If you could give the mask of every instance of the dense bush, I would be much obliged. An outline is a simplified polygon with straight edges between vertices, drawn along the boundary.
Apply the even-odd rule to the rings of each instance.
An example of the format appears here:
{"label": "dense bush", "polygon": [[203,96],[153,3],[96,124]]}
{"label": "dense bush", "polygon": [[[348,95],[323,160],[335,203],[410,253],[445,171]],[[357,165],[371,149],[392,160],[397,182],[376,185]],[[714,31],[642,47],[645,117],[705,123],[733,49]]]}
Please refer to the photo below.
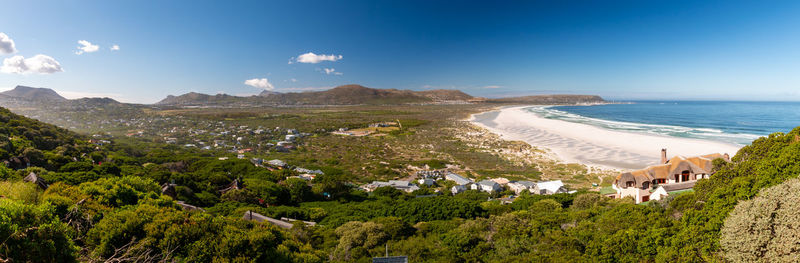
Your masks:
{"label": "dense bush", "polygon": [[727,219],[721,231],[720,243],[727,259],[734,262],[800,262],[800,219],[800,194],[800,179],[793,179],[778,185],[762,190],[756,198],[738,203]]}

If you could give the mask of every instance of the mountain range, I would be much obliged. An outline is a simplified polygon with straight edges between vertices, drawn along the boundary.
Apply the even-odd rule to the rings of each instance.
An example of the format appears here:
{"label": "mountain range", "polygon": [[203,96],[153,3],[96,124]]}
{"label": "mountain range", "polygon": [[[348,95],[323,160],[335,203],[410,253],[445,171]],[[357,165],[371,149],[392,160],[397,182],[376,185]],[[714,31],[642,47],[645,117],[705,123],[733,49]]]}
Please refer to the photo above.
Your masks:
{"label": "mountain range", "polygon": [[497,99],[490,99],[478,97],[474,97],[459,90],[450,90],[444,89],[420,91],[389,89],[376,89],[352,84],[340,86],[323,91],[292,93],[280,93],[272,91],[264,91],[258,95],[244,97],[224,94],[211,95],[193,92],[177,96],[169,96],[155,104],[165,106],[191,106],[254,105],[269,106],[294,105],[381,105],[451,103],[483,102],[488,103],[556,104],[565,103],[590,103],[605,102],[601,97],[590,95],[553,95],[531,96]]}
{"label": "mountain range", "polygon": [[[385,105],[420,104],[478,103],[552,104],[596,103],[605,101],[600,97],[591,95],[546,95],[491,99],[472,96],[459,90],[451,90],[445,89],[420,91],[389,89],[377,89],[351,84],[336,87],[328,90],[320,91],[292,93],[282,93],[265,90],[258,95],[248,96],[236,96],[225,94],[212,95],[192,92],[177,96],[170,95],[153,105],[158,106],[204,106],[221,107],[252,106],[299,106],[322,105]],[[53,90],[46,88],[36,88],[24,86],[17,86],[12,90],[0,92],[0,100],[31,103],[49,103],[79,105],[99,105],[120,104],[111,98],[85,98],[69,100],[63,97]]]}

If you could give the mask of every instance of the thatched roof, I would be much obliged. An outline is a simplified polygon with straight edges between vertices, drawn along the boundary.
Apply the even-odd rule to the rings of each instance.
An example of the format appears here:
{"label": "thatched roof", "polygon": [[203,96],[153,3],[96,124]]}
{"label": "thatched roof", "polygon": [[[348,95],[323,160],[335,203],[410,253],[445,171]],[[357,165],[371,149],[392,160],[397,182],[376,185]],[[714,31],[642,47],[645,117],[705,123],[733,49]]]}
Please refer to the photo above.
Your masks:
{"label": "thatched roof", "polygon": [[38,184],[36,185],[43,189],[47,189],[49,185],[46,181],[33,172],[31,172],[30,174],[23,179],[23,181]]}
{"label": "thatched roof", "polygon": [[240,190],[244,188],[244,186],[238,178],[234,180],[227,186],[227,187],[219,191],[224,194],[225,193],[232,190]]}
{"label": "thatched roof", "polygon": [[162,194],[173,197],[173,198],[176,197],[177,192],[176,191],[176,187],[177,185],[173,183],[164,183],[163,185],[162,183],[161,190]]}
{"label": "thatched roof", "polygon": [[688,171],[693,175],[691,181],[696,179],[694,175],[701,174],[711,174],[713,167],[713,160],[719,158],[727,160],[724,155],[717,153],[700,156],[690,157],[676,156],[668,160],[665,164],[653,165],[640,170],[631,171],[619,174],[616,178],[615,184],[620,187],[627,187],[627,182],[635,182],[636,187],[643,187],[643,183],[652,181],[656,179],[673,179],[674,174],[680,174],[684,171]]}

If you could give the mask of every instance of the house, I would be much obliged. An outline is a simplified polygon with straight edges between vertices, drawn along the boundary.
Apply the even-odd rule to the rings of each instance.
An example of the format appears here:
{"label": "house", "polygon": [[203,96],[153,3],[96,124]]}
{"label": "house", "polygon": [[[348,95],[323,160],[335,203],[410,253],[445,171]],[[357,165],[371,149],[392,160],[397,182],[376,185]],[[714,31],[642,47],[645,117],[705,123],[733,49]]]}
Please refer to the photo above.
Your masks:
{"label": "house", "polygon": [[238,178],[234,180],[227,186],[227,187],[221,190],[219,190],[221,194],[223,194],[233,190],[240,190],[244,188],[244,186]]}
{"label": "house", "polygon": [[165,183],[161,185],[161,191],[163,195],[166,195],[171,197],[174,198],[177,196],[176,188],[177,184],[171,183]]}
{"label": "house", "polygon": [[297,168],[293,169],[299,173],[304,174],[316,174],[320,175],[325,174],[320,170],[312,170],[304,168],[299,167],[295,167]]}
{"label": "house", "polygon": [[421,189],[417,186],[412,184],[408,181],[396,180],[391,180],[387,182],[375,181],[369,184],[365,185],[361,187],[364,191],[370,192],[380,187],[384,187],[388,186],[403,191],[408,192],[412,192],[416,190]]}
{"label": "house", "polygon": [[468,190],[467,186],[463,185],[456,185],[452,187],[451,188],[450,190],[453,195],[454,193],[454,195],[465,191]]}
{"label": "house", "polygon": [[448,180],[453,181],[458,185],[466,185],[474,182],[470,179],[465,178],[461,176],[451,172],[449,172],[445,174],[445,179]]}
{"label": "house", "polygon": [[537,182],[532,189],[533,194],[538,194],[547,195],[559,193],[567,193],[568,191],[564,186],[563,182],[560,180],[554,180],[550,181]]}
{"label": "house", "polygon": [[499,177],[500,178],[496,178],[490,179],[490,180],[495,182],[501,185],[505,185],[509,183],[510,182],[509,180],[505,178]]}
{"label": "house", "polygon": [[518,195],[523,191],[527,191],[532,192],[531,188],[532,190],[535,186],[537,184],[531,181],[515,181],[517,182],[512,182],[507,184],[507,187]]}
{"label": "house", "polygon": [[697,181],[687,181],[687,182],[659,185],[654,189],[650,191],[651,193],[649,197],[650,200],[661,200],[665,198],[671,194],[674,194],[687,191],[693,188]]}
{"label": "house", "polygon": [[47,182],[36,174],[37,173],[31,172],[23,179],[23,181],[36,184],[39,188],[43,189],[43,190],[48,188],[49,186]]}
{"label": "house", "polygon": [[283,168],[287,166],[287,163],[281,160],[275,159],[268,161],[267,163],[272,166],[277,167]]}
{"label": "house", "polygon": [[[713,172],[713,160],[721,159],[730,163],[730,158],[728,154],[721,154],[717,153],[699,156],[690,157],[676,156],[667,160],[667,153],[666,149],[661,149],[661,163],[656,165],[649,166],[644,169],[621,173],[616,178],[612,186],[616,193],[616,198],[632,197],[638,203],[645,202],[656,198],[660,199],[670,192],[691,189],[695,183],[689,183],[700,179],[709,178]],[[677,186],[670,186],[658,191],[658,187],[672,184],[680,184]]]}
{"label": "house", "polygon": [[[285,229],[290,229],[295,225],[291,222],[297,221],[297,220],[285,218],[281,218],[281,220],[265,216],[248,210],[243,214],[243,219],[255,221],[259,222],[263,222],[265,221]],[[301,221],[308,226],[312,226],[316,225],[316,222]]]}
{"label": "house", "polygon": [[486,192],[492,192],[499,191],[503,188],[497,183],[493,181],[489,180],[484,180],[470,186],[472,190],[478,190]]}
{"label": "house", "polygon": [[423,178],[418,180],[418,184],[423,185],[430,186],[434,184],[434,180],[433,179]]}

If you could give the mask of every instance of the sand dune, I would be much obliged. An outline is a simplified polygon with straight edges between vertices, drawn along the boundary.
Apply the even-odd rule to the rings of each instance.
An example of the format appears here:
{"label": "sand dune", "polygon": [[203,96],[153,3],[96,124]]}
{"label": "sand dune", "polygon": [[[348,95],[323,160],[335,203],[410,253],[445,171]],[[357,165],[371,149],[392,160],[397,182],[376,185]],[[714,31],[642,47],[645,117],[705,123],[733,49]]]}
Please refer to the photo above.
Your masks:
{"label": "sand dune", "polygon": [[541,118],[522,109],[526,107],[511,107],[473,115],[470,121],[500,135],[505,139],[525,141],[533,146],[550,149],[557,159],[570,163],[575,162],[597,167],[617,169],[637,169],[660,162],[660,149],[667,148],[669,157],[676,155],[691,156],[713,153],[728,153],[734,155],[741,146],[721,142],[653,135],[628,132],[615,131],[584,124]]}

